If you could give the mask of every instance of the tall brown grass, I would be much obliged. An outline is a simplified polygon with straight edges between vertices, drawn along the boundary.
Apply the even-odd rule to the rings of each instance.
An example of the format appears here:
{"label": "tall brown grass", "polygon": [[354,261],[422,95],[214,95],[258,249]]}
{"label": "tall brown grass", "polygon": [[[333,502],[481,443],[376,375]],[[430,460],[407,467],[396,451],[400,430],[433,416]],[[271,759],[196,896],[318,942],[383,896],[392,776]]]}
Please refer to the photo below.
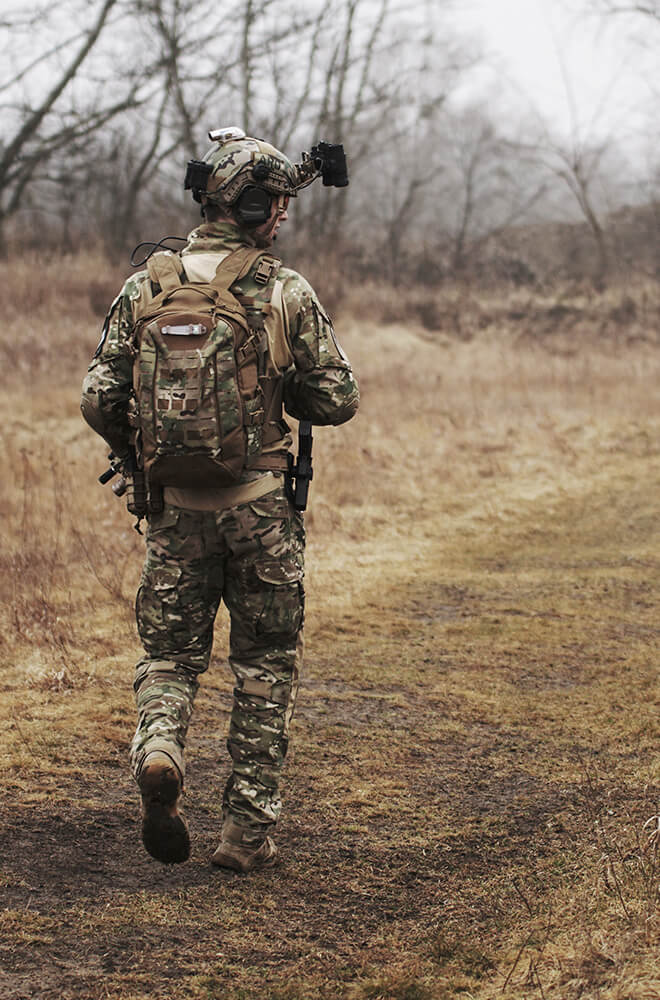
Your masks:
{"label": "tall brown grass", "polygon": [[[371,945],[381,958],[361,957],[361,974],[349,982],[337,965],[327,996],[420,998],[556,996],[616,1000],[657,996],[657,839],[653,841],[654,792],[652,656],[657,555],[654,551],[659,416],[658,288],[644,285],[597,294],[574,288],[482,295],[475,289],[393,289],[367,285],[344,292],[335,327],[359,375],[363,402],[357,419],[340,428],[315,429],[315,473],[307,519],[311,697],[333,757],[332,767],[308,778],[330,811],[340,785],[349,829],[375,839],[380,851],[411,849],[423,835],[408,785],[402,792],[391,760],[408,761],[414,778],[432,766],[444,782],[442,754],[461,738],[485,768],[511,775],[512,762],[488,734],[509,734],[512,748],[533,746],[523,765],[530,782],[574,788],[575,808],[543,834],[547,853],[511,859],[503,841],[501,864],[460,850],[491,830],[494,844],[510,803],[504,792],[493,816],[445,817],[433,836],[457,854],[464,898],[446,898],[433,927],[383,923]],[[132,608],[143,548],[122,502],[95,481],[105,467],[106,449],[78,414],[80,383],[98,338],[103,312],[122,282],[98,254],[60,258],[28,256],[7,263],[0,337],[0,531],[0,647],[4,664],[0,752],[17,802],[57,793],[56,777],[74,780],[95,740],[123,748],[132,723],[130,666],[139,653]],[[72,912],[80,934],[146,927],[185,907],[183,895],[149,898],[127,894],[103,916]],[[387,740],[388,755],[365,737],[356,768],[350,730],[340,715],[323,715],[334,683],[337,704],[374,721],[364,731]],[[358,856],[350,874],[367,908],[372,878],[394,879]],[[325,994],[317,982],[296,981],[301,965],[283,971],[282,998]],[[571,739],[610,754],[611,771],[605,775],[573,754]],[[211,973],[174,985],[172,997],[215,995]],[[406,729],[396,714],[413,705],[424,725]],[[199,893],[201,927],[218,907]],[[6,933],[19,941],[18,916],[7,910]],[[34,920],[34,934],[50,941],[51,925]],[[385,700],[395,722],[378,729]],[[143,996],[134,983],[111,996]],[[367,707],[373,690],[382,694],[376,711]],[[245,914],[258,903],[246,888]],[[243,933],[236,916],[225,933]],[[344,661],[332,660],[340,636]],[[41,785],[29,778],[38,764]]]}
{"label": "tall brown grass", "polygon": [[[333,561],[341,549],[331,539],[349,536],[351,545],[370,546],[397,514],[459,504],[467,517],[486,486],[511,476],[526,498],[567,486],[590,458],[592,438],[602,448],[623,434],[622,425],[634,436],[641,423],[657,418],[658,357],[651,327],[637,337],[636,326],[616,325],[616,336],[605,336],[619,293],[562,292],[530,298],[529,292],[484,298],[471,291],[444,288],[434,293],[366,285],[349,292],[335,322],[358,374],[363,398],[358,419],[341,428],[315,430],[315,477],[308,519],[312,544]],[[7,263],[7,278],[0,292],[5,321],[0,332],[0,381],[3,386],[2,466],[11,472],[0,485],[0,512],[3,518],[2,593],[15,630],[24,638],[70,631],[82,593],[69,585],[73,576],[84,572],[91,607],[96,600],[129,601],[136,572],[129,567],[139,542],[121,502],[95,481],[105,466],[106,449],[79,418],[79,386],[99,336],[103,313],[121,285],[122,275],[97,252],[66,257],[30,254]],[[461,320],[432,333],[415,310],[423,294],[432,296],[437,308]],[[634,324],[658,309],[660,293],[645,284],[624,293],[635,300]],[[552,331],[543,333],[535,322],[559,301],[573,303],[557,313]],[[491,491],[490,510],[501,509],[496,490]]]}

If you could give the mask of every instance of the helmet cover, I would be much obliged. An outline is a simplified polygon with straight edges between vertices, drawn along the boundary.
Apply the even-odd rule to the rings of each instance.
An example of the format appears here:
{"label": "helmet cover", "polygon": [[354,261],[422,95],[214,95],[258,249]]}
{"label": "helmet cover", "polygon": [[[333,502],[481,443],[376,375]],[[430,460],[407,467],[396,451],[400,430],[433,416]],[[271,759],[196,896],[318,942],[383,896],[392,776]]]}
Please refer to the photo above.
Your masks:
{"label": "helmet cover", "polygon": [[210,132],[209,137],[216,142],[204,156],[204,162],[211,168],[205,191],[201,192],[203,201],[222,207],[232,206],[245,188],[250,185],[260,187],[275,195],[296,196],[299,179],[297,170],[288,158],[273,146],[263,140],[245,136],[241,130],[233,128]]}

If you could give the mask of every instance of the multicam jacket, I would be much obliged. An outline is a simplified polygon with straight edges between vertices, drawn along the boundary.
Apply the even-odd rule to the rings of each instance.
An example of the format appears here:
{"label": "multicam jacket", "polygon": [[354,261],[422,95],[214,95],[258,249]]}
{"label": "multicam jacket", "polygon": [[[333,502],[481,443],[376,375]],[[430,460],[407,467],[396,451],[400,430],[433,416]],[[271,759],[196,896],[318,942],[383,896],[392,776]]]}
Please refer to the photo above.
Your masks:
{"label": "multicam jacket", "polygon": [[[272,293],[265,325],[269,344],[270,362],[282,376],[284,409],[292,418],[309,420],[318,425],[338,425],[350,419],[358,409],[359,391],[348,360],[338,343],[331,323],[309,283],[295,271],[281,266]],[[106,317],[101,340],[84,381],[81,408],[86,421],[106,440],[118,457],[126,455],[129,443],[128,405],[133,389],[135,305],[140,297],[140,288],[149,278],[145,269],[133,275],[126,282]],[[209,281],[222,257],[245,244],[237,227],[227,222],[203,224],[190,234],[181,258],[189,280]],[[239,484],[226,490],[174,490],[166,487],[165,499],[177,506],[210,509],[227,506],[250,499],[272,487],[272,474],[265,472],[245,472]],[[231,287],[235,293],[256,298],[264,295],[264,289],[249,274]],[[285,423],[278,447],[286,450],[292,442]]]}

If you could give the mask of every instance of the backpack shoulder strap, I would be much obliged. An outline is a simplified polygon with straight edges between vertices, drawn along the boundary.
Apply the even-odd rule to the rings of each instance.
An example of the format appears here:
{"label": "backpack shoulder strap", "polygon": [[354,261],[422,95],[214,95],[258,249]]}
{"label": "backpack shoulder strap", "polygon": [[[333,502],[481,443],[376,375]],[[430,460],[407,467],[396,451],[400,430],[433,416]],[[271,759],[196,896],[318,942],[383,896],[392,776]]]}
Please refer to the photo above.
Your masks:
{"label": "backpack shoulder strap", "polygon": [[281,262],[276,258],[257,248],[241,247],[222,260],[211,283],[220,292],[229,290],[233,284],[250,271],[259,259],[259,263],[254,274],[255,281],[259,284],[267,284],[271,276],[279,267]]}
{"label": "backpack shoulder strap", "polygon": [[227,255],[220,263],[217,268],[214,276],[210,283],[219,293],[226,292],[242,273],[248,270],[255,258],[259,255],[261,251],[247,247],[242,247]]}
{"label": "backpack shoulder strap", "polygon": [[179,287],[186,280],[183,266],[179,257],[170,251],[164,251],[153,255],[148,259],[147,266],[149,276],[152,282],[160,287],[163,293],[168,293]]}

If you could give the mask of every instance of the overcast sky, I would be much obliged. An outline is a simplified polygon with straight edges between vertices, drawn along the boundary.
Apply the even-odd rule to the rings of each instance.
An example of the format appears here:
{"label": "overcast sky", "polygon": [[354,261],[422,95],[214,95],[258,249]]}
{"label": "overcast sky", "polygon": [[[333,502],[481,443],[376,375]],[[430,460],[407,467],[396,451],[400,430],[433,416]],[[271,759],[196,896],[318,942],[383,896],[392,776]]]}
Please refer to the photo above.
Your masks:
{"label": "overcast sky", "polygon": [[[499,62],[512,94],[508,106],[534,107],[561,129],[567,129],[571,122],[567,89],[572,93],[579,118],[586,130],[592,126],[599,131],[639,128],[637,109],[643,105],[643,117],[647,122],[657,74],[657,48],[660,41],[660,31],[649,22],[645,26],[647,31],[657,31],[657,41],[646,48],[633,38],[632,23],[621,18],[603,19],[584,16],[587,5],[583,0],[463,0],[457,17],[467,30],[479,33],[486,48]],[[498,99],[504,91],[503,87],[496,92]]]}

